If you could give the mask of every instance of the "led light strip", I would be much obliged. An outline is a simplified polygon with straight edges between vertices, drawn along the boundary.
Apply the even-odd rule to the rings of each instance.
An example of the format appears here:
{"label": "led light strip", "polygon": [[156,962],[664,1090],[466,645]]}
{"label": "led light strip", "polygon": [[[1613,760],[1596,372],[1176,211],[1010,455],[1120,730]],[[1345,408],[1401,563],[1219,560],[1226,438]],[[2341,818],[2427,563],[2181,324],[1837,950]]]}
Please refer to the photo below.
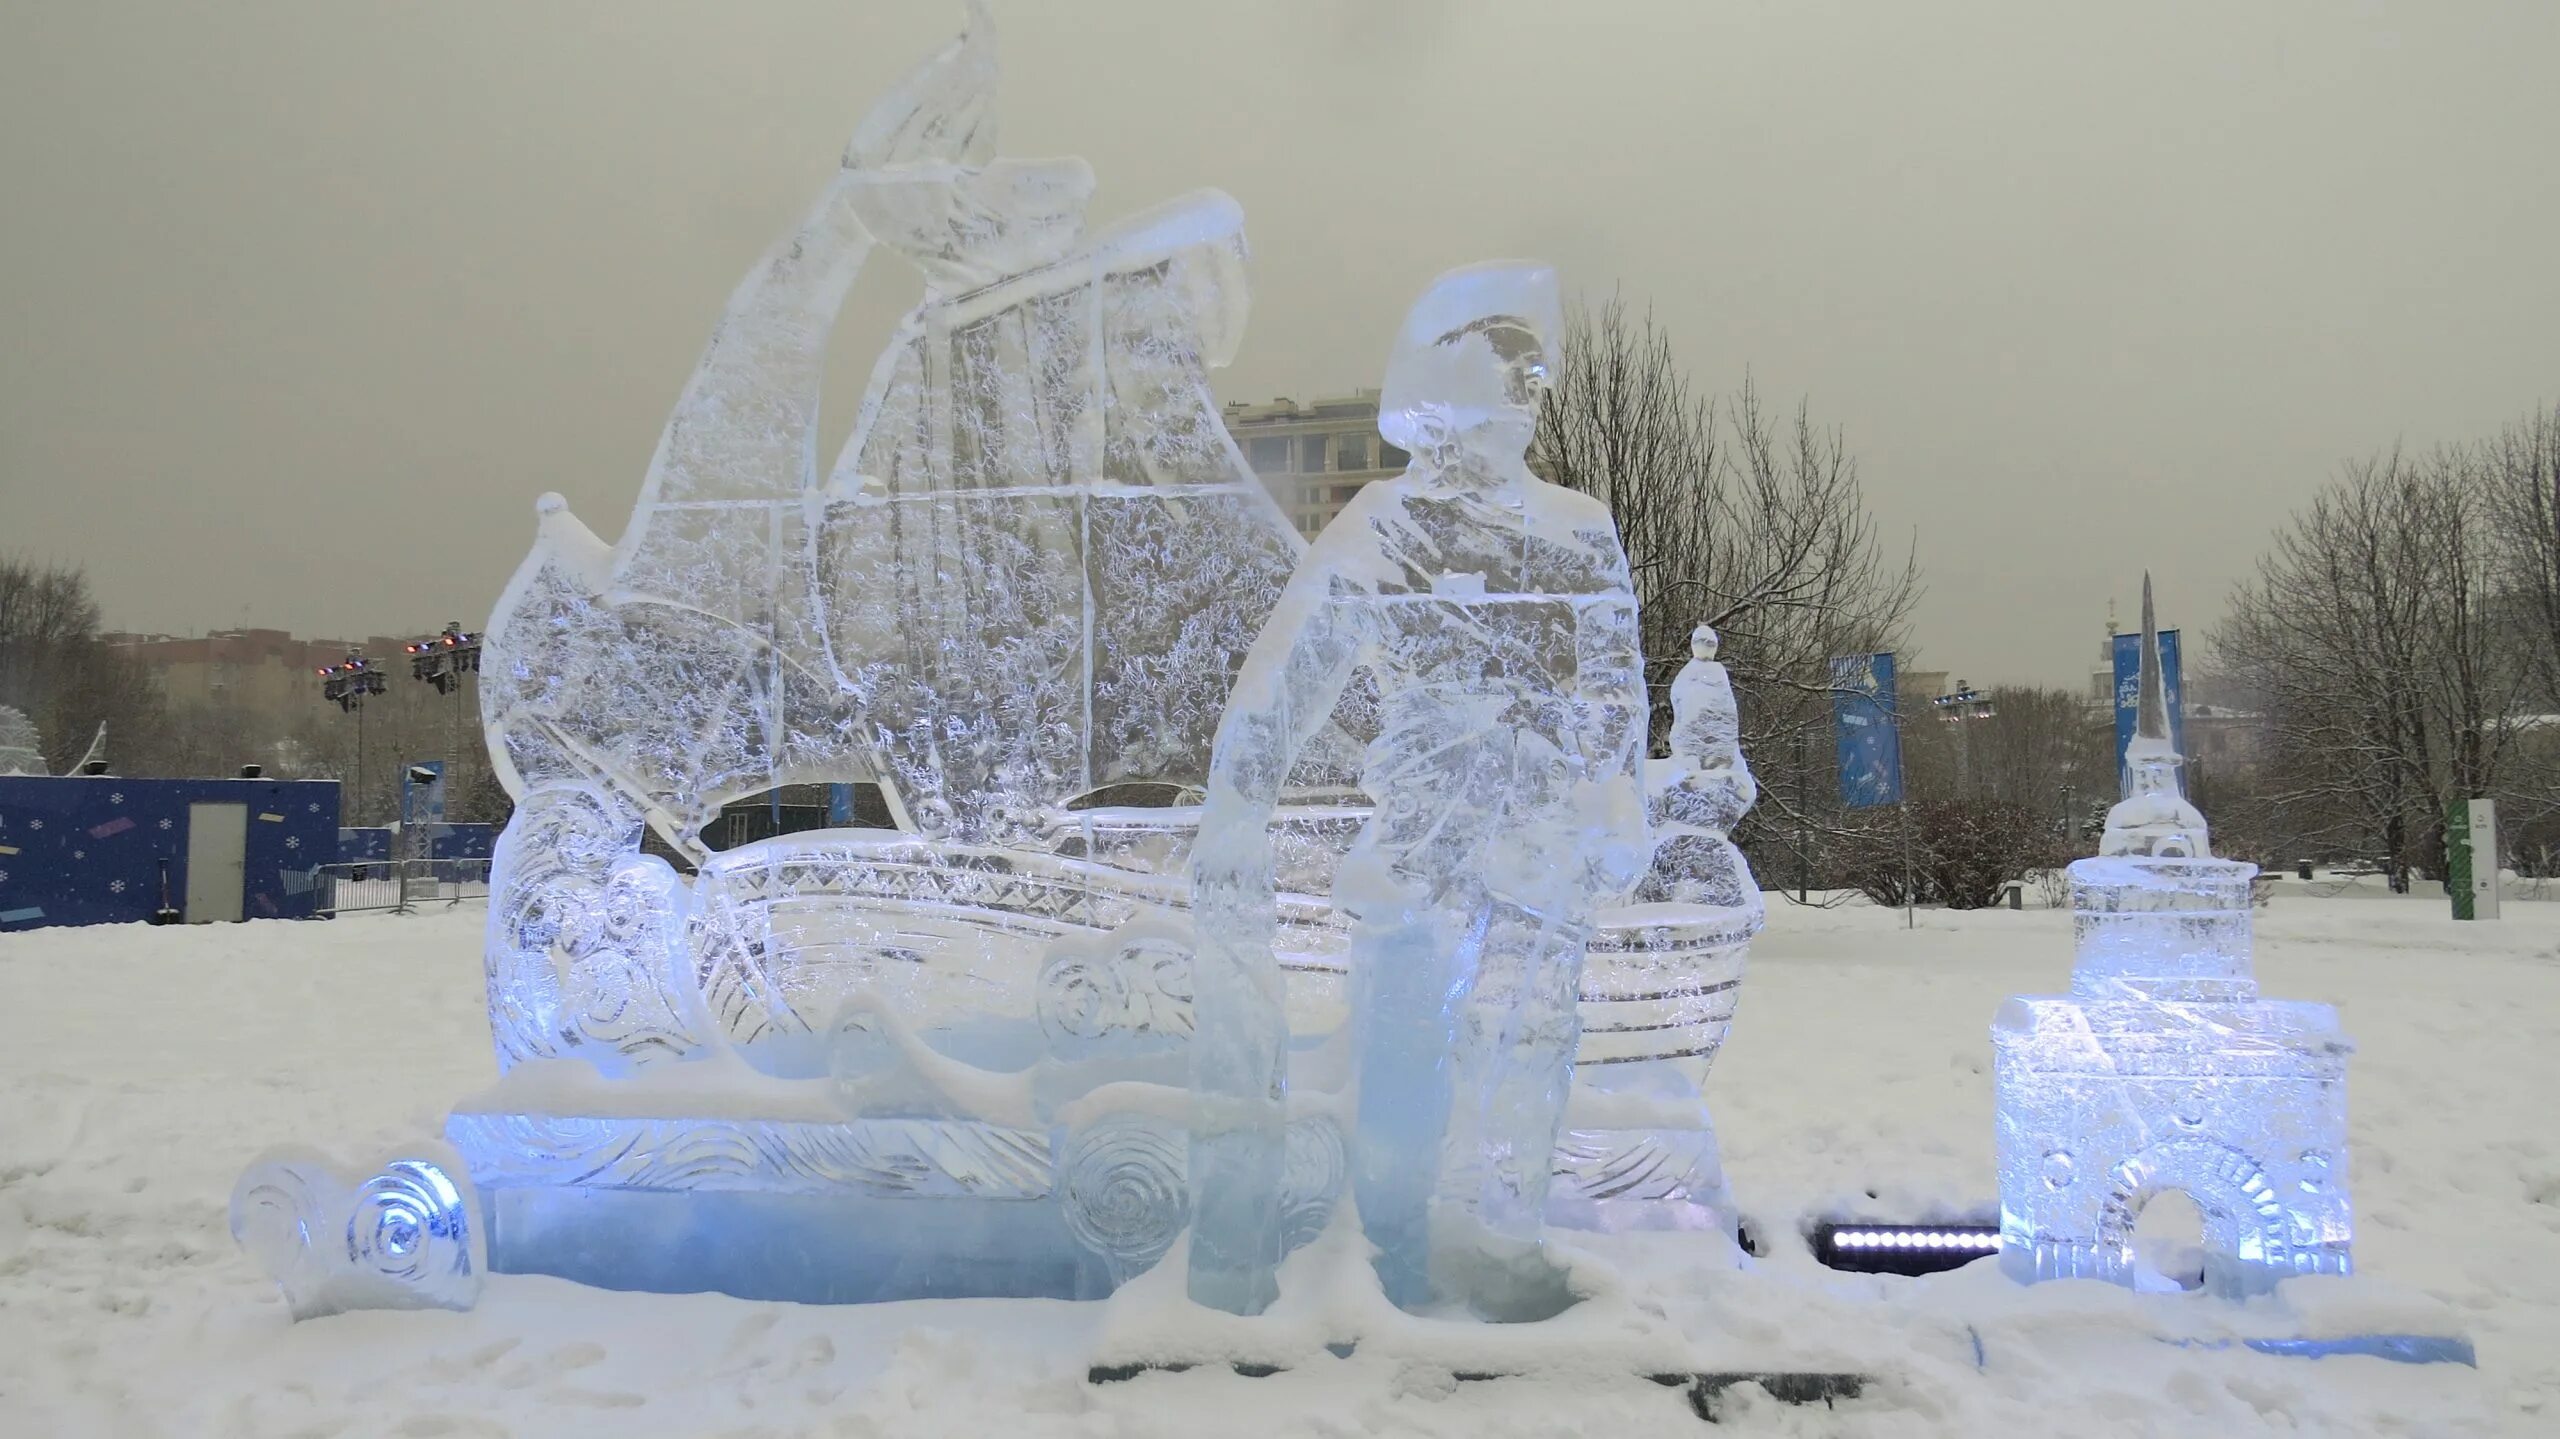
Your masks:
{"label": "led light strip", "polygon": [[1829,1243],[1837,1250],[1955,1251],[1981,1253],[1995,1252],[2001,1245],[1998,1230],[1949,1229],[1855,1228],[1842,1227],[1829,1231]]}

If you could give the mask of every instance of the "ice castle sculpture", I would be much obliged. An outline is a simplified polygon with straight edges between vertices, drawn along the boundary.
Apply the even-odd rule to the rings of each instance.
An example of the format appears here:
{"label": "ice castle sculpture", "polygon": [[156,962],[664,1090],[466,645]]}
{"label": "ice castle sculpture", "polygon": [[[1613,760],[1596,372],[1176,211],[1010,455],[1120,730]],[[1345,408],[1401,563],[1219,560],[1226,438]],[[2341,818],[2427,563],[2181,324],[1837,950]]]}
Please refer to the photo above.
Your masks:
{"label": "ice castle sculpture", "polygon": [[[989,1295],[1095,1298],[1156,1263],[1194,1221],[1194,1132],[1231,1122],[1194,1095],[1195,1038],[1238,1017],[1218,973],[1195,975],[1192,856],[1228,690],[1308,548],[1228,439],[1206,377],[1239,343],[1246,311],[1240,212],[1207,191],[1089,230],[1084,163],[995,155],[993,30],[974,5],[967,31],[874,107],[809,215],[740,284],[668,423],[627,529],[609,544],[545,495],[535,543],[485,629],[482,699],[494,766],[518,806],[496,850],[484,957],[499,1080],[448,1118],[493,1271],[547,1273],[614,1288],[826,1302]],[[1575,1060],[1544,1199],[1551,1221],[1615,1228],[1730,1226],[1702,1084],[1730,1018],[1760,902],[1739,862],[1714,870],[1712,802],[1627,902],[1592,911],[1571,1021],[1543,1020]],[[1253,1113],[1255,1254],[1284,1254],[1328,1225],[1348,1182],[1346,1030],[1358,1002],[1334,875],[1372,814],[1358,779],[1382,715],[1365,679],[1320,717],[1262,822],[1272,918],[1252,1024],[1276,1044],[1275,1098]],[[861,264],[884,247],[922,272],[924,293],[882,350],[843,452],[823,473],[815,447],[820,372],[838,308]],[[808,781],[878,785],[894,825],[800,832],[715,851],[703,831],[727,802]],[[1703,766],[1739,774],[1722,674],[1709,663],[1674,694]],[[692,872],[641,850],[649,831]]]}
{"label": "ice castle sculpture", "polygon": [[2099,854],[2069,866],[2077,952],[2071,996],[2010,999],[1993,1027],[2004,1270],[2021,1281],[2085,1277],[2135,1285],[2134,1226],[2145,1205],[2164,1191],[2183,1191],[2203,1215],[2204,1288],[2227,1298],[2267,1291],[2286,1276],[2349,1273],[2351,1233],[2345,1150],[2345,1067],[2350,1048],[2329,1005],[2260,1000],[2250,967],[2252,865],[2211,857],[2205,819],[2183,795],[2166,712],[2149,583],[2145,578],[2138,728],[2127,749],[2123,799],[2110,811]]}

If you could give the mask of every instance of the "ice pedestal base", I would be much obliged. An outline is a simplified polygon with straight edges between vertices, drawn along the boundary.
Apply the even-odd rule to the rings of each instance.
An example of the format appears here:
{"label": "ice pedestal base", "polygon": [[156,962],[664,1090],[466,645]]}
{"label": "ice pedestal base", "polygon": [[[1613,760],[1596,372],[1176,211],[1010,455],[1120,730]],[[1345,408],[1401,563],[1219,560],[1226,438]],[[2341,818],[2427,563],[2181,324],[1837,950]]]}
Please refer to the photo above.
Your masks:
{"label": "ice pedestal base", "polygon": [[[552,1275],[604,1288],[830,1304],[969,1297],[1102,1298],[1161,1258],[1188,1221],[1190,1197],[1177,1129],[1146,1116],[1116,1113],[1068,1131],[938,1119],[662,1117],[467,1107],[449,1117],[446,1138],[463,1157],[484,1213],[491,1270]],[[1568,1133],[1551,1191],[1551,1222],[1588,1231],[1731,1230],[1712,1135],[1701,1131],[1591,1129]],[[1321,1232],[1344,1188],[1340,1146],[1327,1119],[1293,1121],[1283,1209],[1291,1248]]]}
{"label": "ice pedestal base", "polygon": [[[545,1112],[491,1106],[460,1109],[448,1119],[447,1138],[464,1157],[487,1216],[490,1265],[500,1272],[543,1273],[616,1290],[725,1293],[747,1299],[829,1304],[968,1297],[1101,1298],[1112,1291],[1132,1240],[1143,1248],[1169,1243],[1183,1220],[1179,1186],[1080,1194],[1053,1159],[1068,1137],[1028,1128],[952,1119],[686,1116]],[[1097,1243],[1096,1205],[1110,1210]]]}
{"label": "ice pedestal base", "polygon": [[998,1297],[1100,1299],[1115,1287],[1105,1259],[1077,1244],[1055,1199],[885,1198],[856,1192],[831,1195],[542,1187],[483,1189],[493,1270],[545,1274],[603,1288],[669,1293],[718,1292],[745,1299],[816,1304],[868,1303],[904,1299]]}

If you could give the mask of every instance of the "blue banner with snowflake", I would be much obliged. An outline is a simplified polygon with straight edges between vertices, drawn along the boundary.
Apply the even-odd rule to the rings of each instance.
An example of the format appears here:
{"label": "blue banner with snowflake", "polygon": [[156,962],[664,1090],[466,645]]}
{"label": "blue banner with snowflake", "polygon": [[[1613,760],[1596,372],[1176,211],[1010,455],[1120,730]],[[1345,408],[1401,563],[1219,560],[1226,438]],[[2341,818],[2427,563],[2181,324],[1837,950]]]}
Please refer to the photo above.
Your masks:
{"label": "blue banner with snowflake", "polygon": [[[2114,684],[2114,709],[2118,770],[2122,775],[2125,755],[2138,722],[2140,637],[2139,632],[2114,634],[2111,649]],[[2179,630],[2158,630],[2163,692],[2173,745],[2183,755],[2188,755],[2184,730],[2183,694]]]}
{"label": "blue banner with snowflake", "polygon": [[237,884],[237,913],[244,918],[302,918],[316,912],[313,869],[338,857],[339,789],[335,781],[128,779],[114,776],[0,777],[0,930],[148,920],[163,910],[184,913],[189,903],[190,823],[202,815],[207,823],[239,827],[238,870],[204,875],[198,893],[228,900],[228,887]]}
{"label": "blue banner with snowflake", "polygon": [[1838,784],[1842,803],[1850,809],[1900,804],[1903,797],[1903,778],[1897,710],[1897,662],[1894,653],[1886,652],[1831,659]]}

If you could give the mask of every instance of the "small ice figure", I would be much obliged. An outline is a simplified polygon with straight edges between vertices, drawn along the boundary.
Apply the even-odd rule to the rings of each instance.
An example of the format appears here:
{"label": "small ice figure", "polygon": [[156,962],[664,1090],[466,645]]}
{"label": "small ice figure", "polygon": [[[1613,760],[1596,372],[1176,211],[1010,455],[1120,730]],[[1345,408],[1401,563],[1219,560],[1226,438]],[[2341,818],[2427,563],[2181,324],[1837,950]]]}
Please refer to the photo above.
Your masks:
{"label": "small ice figure", "polygon": [[1756,909],[1763,903],[1746,861],[1729,836],[1756,799],[1756,782],[1741,752],[1738,710],[1729,675],[1717,658],[1720,641],[1715,629],[1701,623],[1692,633],[1692,657],[1671,684],[1673,718],[1667,761],[1657,762],[1647,778],[1656,847],[1651,870],[1637,891],[1637,898]]}
{"label": "small ice figure", "polygon": [[1375,679],[1379,731],[1364,753],[1359,782],[1376,807],[1338,871],[1333,902],[1350,917],[1351,1039],[1359,1097],[1351,1163],[1356,1201],[1387,1295],[1407,1309],[1457,1301],[1492,1320],[1540,1319],[1572,1301],[1538,1246],[1541,1218],[1578,1035],[1577,992],[1596,909],[1625,899],[1650,859],[1641,771],[1647,713],[1630,570],[1610,515],[1597,500],[1539,481],[1525,463],[1560,315],[1555,273],[1546,265],[1508,262],[1457,269],[1434,282],[1409,314],[1389,363],[1378,428],[1414,458],[1406,474],[1365,488],[1315,542],[1247,656],[1218,730],[1192,880],[1197,930],[1191,1295],[1204,1304],[1253,1313],[1274,1295],[1286,1027],[1273,944],[1276,905],[1268,824],[1287,776],[1359,668]]}
{"label": "small ice figure", "polygon": [[2145,577],[2138,728],[2127,748],[2124,798],[2110,812],[2099,855],[2069,867],[2078,954],[2070,997],[2014,997],[1994,1022],[2003,1269],[2018,1279],[2095,1278],[2141,1287],[2149,1279],[2133,1248],[2133,1230],[2144,1207],[2165,1190],[2185,1193],[2202,1215],[2203,1287],[2227,1298],[2265,1291],[2290,1275],[2349,1273],[2352,1231],[2345,1175],[2345,1062],[2350,1050],[2330,1005],[2260,1000],[2250,966],[2252,865],[2211,857],[2206,821],[2182,793],[2165,705],[2149,580]]}

